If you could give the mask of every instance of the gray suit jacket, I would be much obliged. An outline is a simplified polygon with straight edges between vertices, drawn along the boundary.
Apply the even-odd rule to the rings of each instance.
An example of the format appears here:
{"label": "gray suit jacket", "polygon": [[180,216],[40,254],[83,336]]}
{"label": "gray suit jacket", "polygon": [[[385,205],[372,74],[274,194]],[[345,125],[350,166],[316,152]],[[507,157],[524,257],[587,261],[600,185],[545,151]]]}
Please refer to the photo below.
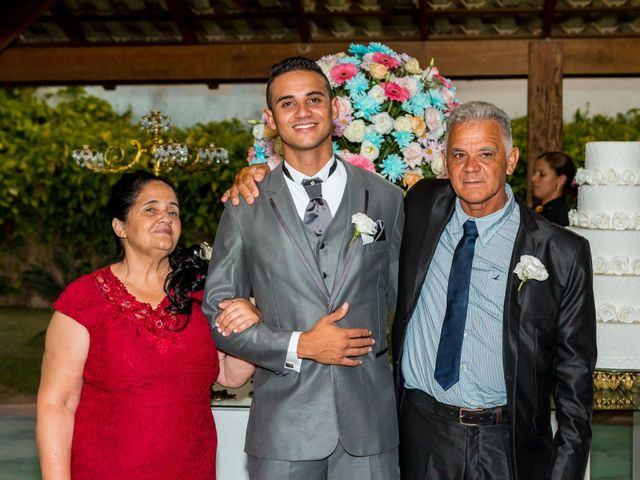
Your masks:
{"label": "gray suit jacket", "polygon": [[[396,448],[398,440],[391,366],[387,354],[387,318],[395,310],[399,249],[404,219],[401,193],[398,188],[376,175],[345,163],[348,179],[342,202],[348,209],[347,229],[332,229],[338,233],[325,241],[341,249],[332,292],[327,291],[280,167],[276,168],[259,187],[261,193],[254,205],[227,206],[219,224],[206,284],[203,308],[212,325],[220,310],[217,304],[225,298],[254,296],[263,316],[262,322],[240,334],[224,337],[212,329],[218,349],[252,362],[258,366],[254,379],[254,393],[247,433],[246,453],[262,458],[293,461],[320,459],[330,455],[340,440],[348,453],[359,456],[372,455]],[[362,357],[363,364],[357,367],[330,366],[303,359],[300,373],[283,368],[292,331],[307,331],[322,317],[344,302],[350,303],[348,314],[337,324],[342,327],[361,327],[370,329],[376,342],[371,353]],[[363,245],[359,239],[350,244],[354,229],[350,215],[364,211],[370,218],[383,220],[387,239]]]}

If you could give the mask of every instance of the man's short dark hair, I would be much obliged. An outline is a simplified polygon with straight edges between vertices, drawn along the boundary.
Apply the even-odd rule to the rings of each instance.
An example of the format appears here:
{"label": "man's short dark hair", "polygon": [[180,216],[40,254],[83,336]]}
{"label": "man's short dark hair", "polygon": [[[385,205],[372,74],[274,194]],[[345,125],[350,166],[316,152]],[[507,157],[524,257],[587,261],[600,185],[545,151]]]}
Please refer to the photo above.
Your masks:
{"label": "man's short dark hair", "polygon": [[295,71],[309,71],[317,73],[324,79],[329,96],[331,98],[331,87],[329,81],[317,63],[305,57],[295,56],[297,57],[289,57],[284,59],[278,63],[273,65],[267,84],[266,91],[266,100],[267,106],[270,110],[272,108],[272,104],[270,96],[271,85],[276,78],[284,74]]}

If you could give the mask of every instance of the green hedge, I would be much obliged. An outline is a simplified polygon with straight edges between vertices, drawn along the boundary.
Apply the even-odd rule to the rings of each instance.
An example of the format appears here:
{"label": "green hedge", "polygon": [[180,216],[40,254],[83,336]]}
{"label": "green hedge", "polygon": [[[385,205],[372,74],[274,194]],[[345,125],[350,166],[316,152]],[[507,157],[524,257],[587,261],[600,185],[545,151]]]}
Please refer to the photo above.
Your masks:
{"label": "green hedge", "polygon": [[[595,141],[640,141],[640,108],[634,108],[624,114],[620,113],[613,117],[602,115],[589,116],[586,112],[576,111],[572,121],[563,125],[563,151],[572,157],[577,167],[584,166],[585,157],[585,143]],[[513,176],[509,181],[516,195],[523,199],[526,195],[526,170],[527,150],[527,117],[521,117],[513,120],[512,124],[514,145],[520,148],[520,161]]]}
{"label": "green hedge", "polygon": [[[32,88],[0,92],[0,240],[0,251],[5,256],[24,258],[24,270],[27,266],[27,252],[35,263],[47,264],[55,247],[59,247],[70,255],[79,272],[87,271],[108,261],[111,250],[111,227],[105,209],[109,188],[119,175],[100,175],[80,168],[71,160],[71,151],[85,144],[103,150],[108,143],[127,145],[130,138],[144,138],[130,112],[119,114],[105,101],[90,95],[80,88],[67,88],[47,97],[37,96]],[[201,147],[212,141],[227,148],[230,154],[230,165],[216,166],[209,171],[194,174],[170,173],[168,178],[176,183],[182,196],[183,211],[183,240],[188,243],[213,240],[222,209],[219,199],[222,193],[231,183],[234,175],[245,163],[246,151],[251,142],[249,127],[236,120],[195,125],[185,130],[175,130],[172,137]],[[574,121],[564,126],[565,149],[580,166],[583,162],[584,142],[596,140],[637,140],[640,136],[640,110],[636,109],[612,118],[599,115],[591,117],[577,111]],[[511,182],[517,195],[524,196],[526,181],[526,118],[518,118],[513,121],[514,144],[520,147],[522,159]],[[18,287],[18,277],[14,271],[10,279],[0,277],[0,290]],[[34,249],[42,254],[33,258]]]}
{"label": "green hedge", "polygon": [[[75,260],[80,271],[86,271],[106,262],[112,250],[111,229],[105,206],[110,186],[118,179],[118,174],[96,174],[76,166],[71,157],[71,151],[85,144],[103,150],[107,144],[127,145],[130,138],[142,139],[146,134],[139,130],[130,112],[119,114],[105,101],[87,94],[80,88],[63,89],[53,96],[38,97],[31,88],[0,92],[0,192],[0,252],[21,255],[36,244],[39,250],[50,251],[58,245]],[[173,138],[203,147],[211,141],[228,148],[231,164],[215,166],[209,171],[192,174],[172,172],[167,177],[177,185],[182,197],[183,211],[183,238],[186,243],[212,241],[223,208],[219,201],[221,194],[231,183],[235,172],[245,165],[246,150],[251,140],[249,128],[237,120],[195,125],[185,130],[174,129]]]}

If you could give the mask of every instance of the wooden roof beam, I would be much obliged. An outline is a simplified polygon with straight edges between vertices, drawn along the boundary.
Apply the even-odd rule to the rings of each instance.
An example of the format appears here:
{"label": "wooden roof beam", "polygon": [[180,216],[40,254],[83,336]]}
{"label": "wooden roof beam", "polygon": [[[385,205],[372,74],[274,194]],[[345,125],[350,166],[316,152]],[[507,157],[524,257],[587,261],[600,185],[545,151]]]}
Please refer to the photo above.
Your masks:
{"label": "wooden roof beam", "polygon": [[[269,43],[178,46],[60,47],[29,47],[11,48],[0,55],[0,83],[50,85],[64,84],[145,83],[229,83],[265,81],[273,64],[288,56],[302,55],[315,59],[344,50],[346,45],[341,42],[328,43]],[[425,66],[433,57],[441,72],[449,78],[527,78],[528,72],[529,40],[506,40],[428,41],[387,42],[390,48],[414,56]],[[563,65],[564,76],[640,76],[640,39],[634,38],[614,39],[586,39],[546,40],[561,43],[564,54]]]}
{"label": "wooden roof beam", "polygon": [[52,16],[55,22],[69,39],[72,45],[77,46],[84,45],[87,43],[81,28],[76,20],[68,13],[64,7],[63,2],[59,2],[52,7]]}
{"label": "wooden roof beam", "polygon": [[173,20],[179,29],[184,44],[192,44],[197,43],[191,27],[186,20],[180,0],[168,0],[167,4]]}
{"label": "wooden roof beam", "polygon": [[29,27],[29,25],[55,4],[57,0],[23,0],[19,1],[10,1],[0,2],[0,53],[12,44],[15,39]]}

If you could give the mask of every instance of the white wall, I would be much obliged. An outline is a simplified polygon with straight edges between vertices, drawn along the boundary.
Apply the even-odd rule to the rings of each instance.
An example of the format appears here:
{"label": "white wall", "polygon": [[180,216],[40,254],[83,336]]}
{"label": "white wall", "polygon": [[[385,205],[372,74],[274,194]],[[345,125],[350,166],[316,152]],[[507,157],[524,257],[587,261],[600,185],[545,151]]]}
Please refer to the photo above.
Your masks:
{"label": "white wall", "polygon": [[[155,108],[171,116],[174,125],[179,127],[188,126],[196,123],[235,117],[243,120],[258,119],[265,104],[263,83],[222,85],[217,90],[209,90],[205,85],[150,86],[119,86],[115,91],[107,91],[100,87],[87,87],[88,92],[107,100],[120,112],[131,107],[136,119]],[[564,120],[569,121],[578,109],[594,114],[599,113],[614,115],[634,107],[640,108],[640,78],[570,78],[563,81],[563,100]],[[526,79],[510,80],[471,80],[454,82],[459,97],[462,101],[477,100],[489,101],[500,106],[512,117],[525,116],[527,106]]]}

